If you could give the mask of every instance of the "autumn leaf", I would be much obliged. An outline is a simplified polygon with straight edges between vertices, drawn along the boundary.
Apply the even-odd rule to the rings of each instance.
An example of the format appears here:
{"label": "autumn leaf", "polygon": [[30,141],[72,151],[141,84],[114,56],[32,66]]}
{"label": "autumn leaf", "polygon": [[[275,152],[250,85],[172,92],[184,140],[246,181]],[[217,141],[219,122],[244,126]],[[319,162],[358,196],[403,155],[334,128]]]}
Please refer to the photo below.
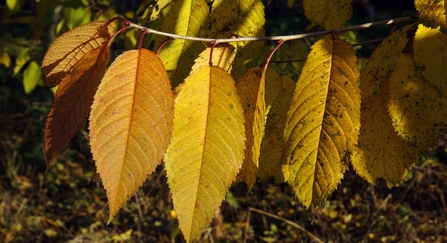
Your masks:
{"label": "autumn leaf", "polygon": [[[260,146],[264,134],[266,113],[265,96],[265,87],[266,79],[271,80],[275,80],[278,78],[278,74],[272,69],[265,70],[263,67],[256,67],[248,70],[248,72],[238,81],[237,86],[238,94],[241,99],[242,106],[244,110],[246,140],[245,157],[239,176],[236,181],[239,182],[245,182],[249,191],[256,181],[256,176],[259,166]],[[275,88],[269,91],[274,92]]]}
{"label": "autumn leaf", "polygon": [[71,73],[65,76],[55,94],[55,97],[47,119],[44,134],[44,146],[47,162],[48,163],[60,152],[76,133],[90,112],[90,107],[93,102],[93,98],[100,82],[106,70],[110,56],[108,46],[104,45],[103,46],[93,50],[82,57],[77,63],[73,65]]}
{"label": "autumn leaf", "polygon": [[352,13],[352,0],[340,0],[336,1],[330,0],[331,1],[323,0],[303,0],[303,4],[304,12],[307,18],[313,22],[320,25],[325,29],[328,30],[342,27],[351,17]]}
{"label": "autumn leaf", "polygon": [[382,42],[375,50],[369,59],[366,65],[362,71],[360,81],[361,85],[362,99],[366,99],[374,93],[381,89],[383,80],[387,78],[394,67],[396,62],[397,58],[402,51],[405,47],[408,41],[407,32],[414,25],[408,25],[394,32],[384,40]]}
{"label": "autumn leaf", "polygon": [[174,100],[167,74],[159,57],[150,51],[145,49],[127,51],[118,56],[109,68],[102,81],[95,96],[89,121],[91,151],[99,174],[106,190],[110,208],[109,221],[129,198],[143,183],[161,161],[169,142],[173,124],[173,106]]}
{"label": "autumn leaf", "polygon": [[433,84],[441,92],[447,81],[447,36],[443,34],[439,31],[439,28],[435,29],[428,28],[420,24],[414,38],[414,55],[417,66],[421,68],[422,73],[426,80]]}
{"label": "autumn leaf", "polygon": [[209,65],[211,50],[212,52],[212,57],[211,61],[214,66],[217,66],[222,68],[228,72],[231,71],[233,62],[235,57],[236,53],[233,46],[229,45],[225,45],[223,46],[217,46],[213,48],[211,47],[206,48],[196,59],[194,64],[192,68],[192,72],[204,65]]}
{"label": "autumn leaf", "polygon": [[215,212],[219,207],[227,192],[229,187],[234,180],[241,167],[244,156],[244,143],[245,139],[243,110],[237,94],[234,82],[230,75],[224,70],[218,67],[202,66],[191,74],[185,81],[181,91],[175,100],[174,123],[174,128],[171,141],[165,159],[165,166],[167,173],[168,182],[172,195],[174,206],[179,222],[180,227],[185,237],[187,242],[197,239],[207,224],[211,222]]}
{"label": "autumn leaf", "polygon": [[446,111],[442,103],[441,91],[432,84],[423,78],[420,71],[416,67],[413,54],[411,53],[403,53],[399,56],[394,69],[389,78],[389,91],[390,95],[389,102],[389,110],[395,130],[405,140],[416,146],[420,150],[424,152],[435,145],[436,141],[442,137],[446,130]]}
{"label": "autumn leaf", "polygon": [[[355,168],[356,173],[375,186],[377,178],[383,178],[390,188],[403,179],[407,172],[414,164],[418,159],[418,153],[417,149],[401,138],[395,131],[388,113],[386,102],[389,96],[386,87],[363,101],[361,111],[361,125],[360,134],[357,148],[353,153],[351,164]],[[387,87],[388,80],[384,80],[384,86]]]}
{"label": "autumn leaf", "polygon": [[67,32],[56,39],[46,53],[42,62],[42,72],[44,76],[46,87],[53,87],[59,84],[65,76],[69,74],[74,65],[86,54],[104,45],[109,41],[115,30],[115,24],[112,22],[105,27],[106,21],[93,21],[77,27],[72,30]]}
{"label": "autumn leaf", "polygon": [[447,35],[447,4],[446,0],[415,0],[415,6],[418,11],[420,15],[419,17],[422,23],[427,27],[436,28],[440,26],[443,33]]}
{"label": "autumn leaf", "polygon": [[[206,19],[209,14],[209,8],[205,0],[183,0],[179,1],[175,1],[173,6],[164,19],[164,21],[159,30],[170,33],[187,36],[199,36],[201,26],[205,23]],[[159,54],[169,75],[173,86],[175,87],[182,83],[189,73],[196,57],[204,50],[204,46],[198,42],[188,41],[180,39],[170,41],[165,47],[164,45]],[[165,39],[163,36],[158,36],[156,40],[155,46],[160,45]]]}
{"label": "autumn leaf", "polygon": [[[266,123],[265,134],[261,145],[261,149],[259,161],[259,169],[257,174],[260,180],[266,180],[272,176],[275,178],[275,182],[280,183],[284,182],[284,179],[282,171],[283,156],[282,149],[284,145],[284,131],[288,106],[290,98],[292,97],[293,90],[295,83],[289,77],[280,77],[272,82],[269,82],[267,78],[266,91],[267,121]],[[272,95],[271,89],[272,91],[271,85],[275,85],[280,88],[280,93],[274,92]]]}
{"label": "autumn leaf", "polygon": [[359,73],[354,49],[349,43],[343,40],[332,41],[329,37],[318,41],[313,46],[295,88],[289,111],[288,110],[284,134],[285,143],[284,152],[286,161],[283,165],[284,178],[289,183],[304,206],[311,209],[324,200],[336,187],[340,182],[347,167],[346,158],[354,149],[357,141],[360,124],[360,106]]}

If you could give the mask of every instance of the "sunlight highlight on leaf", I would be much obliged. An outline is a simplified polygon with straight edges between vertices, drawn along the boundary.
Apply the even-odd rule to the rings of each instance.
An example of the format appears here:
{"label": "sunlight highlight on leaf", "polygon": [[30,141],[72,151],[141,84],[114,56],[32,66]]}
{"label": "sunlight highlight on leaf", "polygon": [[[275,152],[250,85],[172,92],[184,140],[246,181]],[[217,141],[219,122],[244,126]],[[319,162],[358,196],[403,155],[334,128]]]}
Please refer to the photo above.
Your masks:
{"label": "sunlight highlight on leaf", "polygon": [[441,91],[447,82],[447,36],[443,34],[437,29],[428,28],[420,24],[416,33],[414,41],[414,54],[416,63],[418,67],[422,68],[422,73],[426,79]]}
{"label": "sunlight highlight on leaf", "polygon": [[[187,36],[199,36],[201,27],[205,22],[209,13],[209,8],[207,4],[204,0],[181,0],[175,2],[172,8],[164,19],[164,21],[160,28],[161,31]],[[189,74],[194,63],[195,58],[204,50],[204,46],[201,43],[178,39],[170,41],[166,46],[164,46],[159,54],[160,58],[162,59],[170,78],[173,86],[175,87],[182,83]],[[159,46],[166,38],[161,36],[157,36],[155,46]]]}
{"label": "sunlight highlight on leaf", "polygon": [[359,73],[354,49],[349,43],[343,40],[337,40],[333,42],[331,37],[317,41],[313,46],[295,88],[284,131],[285,142],[284,153],[287,161],[283,164],[284,179],[289,183],[304,206],[312,209],[327,197],[336,187],[340,182],[344,172],[347,168],[346,156],[353,151],[357,142],[360,125],[360,106]]}
{"label": "sunlight highlight on leaf", "polygon": [[65,33],[57,38],[46,53],[42,62],[42,72],[44,76],[46,87],[53,87],[59,84],[65,76],[69,74],[74,64],[78,62],[84,55],[101,46],[106,44],[113,34],[115,30],[115,25],[112,21],[108,26],[103,28],[106,21],[93,21],[84,25],[77,27],[72,30]]}
{"label": "sunlight highlight on leaf", "polygon": [[443,33],[447,34],[447,0],[415,0],[415,6],[418,11],[420,15],[419,17],[423,24],[427,26],[427,27],[436,28],[440,26]]}
{"label": "sunlight highlight on leaf", "polygon": [[93,102],[93,98],[100,82],[106,70],[110,56],[109,48],[105,45],[85,54],[73,67],[71,73],[64,78],[56,92],[53,104],[50,110],[46,123],[44,134],[44,149],[46,154],[47,164],[60,152],[76,133],[85,120],[90,111],[90,107]]}
{"label": "sunlight highlight on leaf", "polygon": [[211,222],[215,212],[219,207],[227,192],[229,187],[234,180],[241,167],[244,156],[244,143],[245,139],[243,110],[232,78],[226,71],[218,67],[202,66],[194,72],[186,79],[182,89],[175,101],[175,109],[174,128],[171,141],[165,159],[165,165],[169,185],[171,190],[174,206],[179,222],[180,227],[188,243],[197,239],[207,224]]}
{"label": "sunlight highlight on leaf", "polygon": [[107,193],[110,211],[109,222],[129,198],[143,183],[161,161],[169,142],[173,124],[173,107],[174,99],[169,80],[167,74],[159,57],[150,51],[145,49],[126,51],[118,56],[108,70],[103,79],[94,98],[90,119],[90,142],[93,158]]}
{"label": "sunlight highlight on leaf", "polygon": [[352,13],[352,0],[339,0],[335,1],[319,0],[303,0],[303,4],[304,12],[307,18],[313,22],[321,25],[324,29],[328,30],[342,27],[351,17]]}
{"label": "sunlight highlight on leaf", "polygon": [[389,78],[389,90],[390,94],[389,103],[389,110],[395,130],[405,140],[414,145],[423,152],[427,151],[446,133],[446,111],[442,104],[441,91],[424,79],[416,67],[412,53],[402,53],[398,59],[395,67]]}
{"label": "sunlight highlight on leaf", "polygon": [[[213,66],[217,66],[222,68],[228,72],[231,71],[233,62],[235,57],[236,53],[233,46],[229,45],[227,46],[223,45],[225,46],[217,46],[213,48],[212,62]],[[192,72],[204,65],[209,65],[210,57],[211,47],[207,47],[197,58],[192,68]]]}

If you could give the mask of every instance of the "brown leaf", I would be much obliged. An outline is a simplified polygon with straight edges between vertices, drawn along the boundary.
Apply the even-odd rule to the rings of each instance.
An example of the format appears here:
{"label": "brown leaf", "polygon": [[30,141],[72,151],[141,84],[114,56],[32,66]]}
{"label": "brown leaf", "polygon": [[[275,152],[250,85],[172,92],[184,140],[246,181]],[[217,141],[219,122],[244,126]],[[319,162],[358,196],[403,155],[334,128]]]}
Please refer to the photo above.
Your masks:
{"label": "brown leaf", "polygon": [[71,73],[64,78],[55,94],[55,98],[47,119],[44,134],[44,148],[48,164],[53,159],[73,137],[88,115],[89,114],[94,95],[101,80],[104,75],[110,57],[109,48],[105,45],[92,51],[85,55],[74,65]]}

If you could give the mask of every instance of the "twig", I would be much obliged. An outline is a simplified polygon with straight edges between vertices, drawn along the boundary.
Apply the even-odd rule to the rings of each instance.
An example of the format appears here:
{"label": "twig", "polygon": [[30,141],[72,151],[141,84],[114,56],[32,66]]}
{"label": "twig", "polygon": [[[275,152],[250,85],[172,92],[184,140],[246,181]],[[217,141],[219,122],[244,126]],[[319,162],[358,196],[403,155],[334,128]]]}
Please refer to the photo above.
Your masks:
{"label": "twig", "polygon": [[[250,217],[251,214],[249,213],[252,211],[268,216],[275,219],[280,220],[304,232],[305,233],[316,242],[321,243],[323,243],[323,241],[313,234],[301,226],[291,221],[278,216],[255,208],[249,207],[248,217],[247,222],[248,220],[247,225],[245,231],[245,237],[247,234]],[[244,236],[244,240],[245,242],[245,238]]]}
{"label": "twig", "polygon": [[404,22],[415,20],[415,16],[409,16],[400,18],[386,20],[367,23],[359,25],[352,26],[335,29],[302,34],[279,36],[248,37],[230,38],[219,39],[213,38],[205,38],[179,35],[156,30],[149,28],[128,21],[125,23],[132,27],[137,28],[141,30],[147,30],[147,33],[151,33],[175,39],[179,39],[195,41],[204,42],[213,42],[217,44],[221,43],[240,42],[263,41],[286,41],[306,38],[311,37],[324,35],[334,33],[334,32],[338,33],[350,31],[355,30],[365,29],[377,26],[388,25],[393,25]]}

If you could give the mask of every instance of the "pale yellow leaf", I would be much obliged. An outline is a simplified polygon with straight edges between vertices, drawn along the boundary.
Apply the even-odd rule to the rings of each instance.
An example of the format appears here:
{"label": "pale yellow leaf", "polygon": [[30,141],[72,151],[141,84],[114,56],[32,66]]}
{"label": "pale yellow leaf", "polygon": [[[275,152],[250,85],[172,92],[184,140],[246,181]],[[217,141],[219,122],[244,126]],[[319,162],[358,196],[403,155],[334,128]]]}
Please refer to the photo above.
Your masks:
{"label": "pale yellow leaf", "polygon": [[428,28],[420,24],[416,33],[414,40],[414,55],[417,66],[422,69],[422,73],[426,79],[441,91],[447,82],[447,36],[443,34],[437,29]]}
{"label": "pale yellow leaf", "polygon": [[38,84],[42,85],[43,81],[40,67],[37,63],[36,61],[31,61],[28,65],[26,69],[24,70],[23,81],[24,89],[26,94],[27,94],[31,93]]}
{"label": "pale yellow leaf", "polygon": [[244,144],[245,140],[243,111],[233,79],[226,71],[218,67],[202,66],[191,74],[186,80],[180,92],[175,101],[174,122],[174,128],[171,141],[165,159],[165,165],[169,186],[171,190],[174,206],[180,227],[188,243],[197,239],[207,224],[211,222],[215,212],[219,207],[229,187],[234,180],[241,167],[244,156]]}
{"label": "pale yellow leaf", "polygon": [[69,74],[74,64],[89,52],[105,44],[109,41],[115,30],[115,25],[113,22],[106,26],[105,27],[106,21],[93,21],[77,27],[72,30],[65,33],[55,40],[46,53],[42,62],[42,72],[44,76],[46,87],[53,87],[59,84],[66,75]]}
{"label": "pale yellow leaf", "polygon": [[303,0],[303,4],[304,12],[307,18],[313,22],[322,26],[326,30],[338,28],[342,27],[351,17],[352,13],[352,0],[314,0]]}
{"label": "pale yellow leaf", "polygon": [[[362,102],[361,115],[361,126],[358,146],[354,152],[352,158],[351,163],[357,174],[364,178],[371,184],[376,184],[377,178],[384,178],[389,188],[403,179],[407,172],[414,164],[418,159],[418,150],[412,146],[401,138],[395,131],[392,125],[391,119],[388,113],[386,103],[388,99],[388,95],[385,88],[379,92],[373,94]],[[383,81],[388,83],[388,79]]]}
{"label": "pale yellow leaf", "polygon": [[174,99],[167,74],[158,56],[146,49],[126,51],[118,56],[107,71],[101,83],[95,96],[89,121],[91,151],[99,174],[106,190],[110,208],[109,221],[113,217],[134,192],[138,189],[161,161],[169,143],[173,124],[173,107]]}
{"label": "pale yellow leaf", "polygon": [[228,72],[231,71],[233,62],[235,57],[236,53],[233,46],[229,45],[225,45],[223,46],[217,46],[213,48],[209,47],[204,50],[197,58],[192,68],[192,71],[194,71],[200,67],[205,65],[209,65],[210,59],[210,55],[212,49],[212,58],[211,63],[212,61],[213,66],[217,66],[222,68]]}
{"label": "pale yellow leaf", "polygon": [[334,41],[330,38],[325,38],[314,44],[296,85],[290,107],[288,111],[284,133],[285,145],[284,152],[286,161],[283,165],[284,179],[289,183],[304,206],[311,209],[324,200],[336,187],[340,182],[344,172],[347,168],[346,157],[353,151],[358,139],[358,131],[360,127],[360,106],[359,73],[354,49],[349,43],[343,40]]}
{"label": "pale yellow leaf", "polygon": [[[205,0],[183,0],[179,1],[175,1],[173,6],[164,19],[164,21],[160,28],[161,31],[187,36],[199,36],[201,28],[204,24],[209,14],[209,8]],[[177,39],[171,41],[162,48],[159,54],[167,70],[173,86],[175,87],[182,83],[190,72],[196,57],[205,49],[202,43]],[[158,36],[156,39],[155,46],[159,46],[166,38],[162,36]]]}
{"label": "pale yellow leaf", "polygon": [[443,33],[447,34],[447,0],[415,0],[415,6],[418,11],[420,15],[419,17],[422,23],[428,27],[435,28],[440,26]]}
{"label": "pale yellow leaf", "polygon": [[423,152],[434,146],[436,142],[446,133],[446,110],[442,104],[442,100],[441,91],[432,84],[424,79],[416,67],[412,53],[402,53],[398,58],[394,69],[389,77],[389,90],[390,94],[389,103],[389,110],[394,127],[398,134],[405,140],[414,145]]}

